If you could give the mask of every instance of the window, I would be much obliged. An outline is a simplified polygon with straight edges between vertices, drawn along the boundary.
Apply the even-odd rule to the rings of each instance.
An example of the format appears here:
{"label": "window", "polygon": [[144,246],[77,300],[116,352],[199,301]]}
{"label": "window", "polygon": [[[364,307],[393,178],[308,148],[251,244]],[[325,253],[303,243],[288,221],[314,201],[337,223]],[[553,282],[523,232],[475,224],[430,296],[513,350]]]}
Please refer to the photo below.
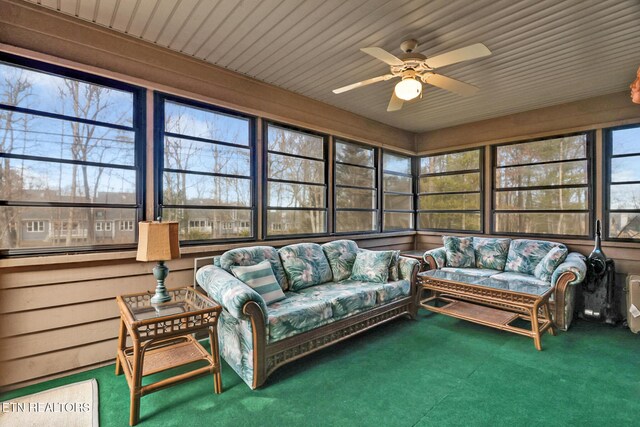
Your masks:
{"label": "window", "polygon": [[327,196],[325,150],[325,137],[307,132],[269,123],[266,127],[266,166],[265,207],[266,205],[265,224],[266,236],[322,234],[327,232]]}
{"label": "window", "polygon": [[383,222],[383,231],[414,229],[413,183],[412,162],[410,157],[392,153],[383,152],[383,205],[384,209]]}
{"label": "window", "polygon": [[31,233],[40,232],[44,232],[44,221],[26,221],[25,224],[26,231]]}
{"label": "window", "polygon": [[255,218],[253,140],[253,119],[242,115],[220,110],[211,106],[166,95],[156,94],[156,110],[161,129],[158,146],[162,150],[157,156],[161,175],[156,178],[159,185],[158,198],[163,219],[180,222],[179,233],[181,241],[202,242],[232,239],[249,239],[255,235],[253,228],[239,227],[230,230],[224,227],[224,223],[241,221],[252,223]]}
{"label": "window", "polygon": [[423,229],[445,231],[482,231],[482,181],[481,166],[483,158],[483,149],[476,149],[424,157],[420,158],[420,168],[418,206],[418,228]]}
{"label": "window", "polygon": [[[97,231],[96,221],[124,219],[137,223],[142,214],[142,200],[144,153],[144,91],[115,81],[5,54],[0,54],[0,160],[3,164],[0,174],[0,252],[7,255],[90,250],[102,246],[132,247],[136,240],[135,234],[113,237]],[[43,226],[38,235],[27,235],[21,227],[24,218],[39,218]]]}
{"label": "window", "polygon": [[592,133],[579,134],[505,145],[494,147],[494,172],[493,233],[588,237],[590,233],[591,196],[590,191],[590,156]]}
{"label": "window", "polygon": [[119,230],[122,231],[133,231],[134,229],[134,225],[133,221],[129,220],[122,220],[120,221],[119,222]]}
{"label": "window", "polygon": [[606,222],[606,237],[610,239],[633,240],[640,240],[640,126],[630,127],[605,130],[605,154],[606,164],[605,169],[607,186],[605,186]]}
{"label": "window", "polygon": [[335,233],[370,232],[378,230],[377,188],[376,149],[349,142],[337,140],[335,146]]}

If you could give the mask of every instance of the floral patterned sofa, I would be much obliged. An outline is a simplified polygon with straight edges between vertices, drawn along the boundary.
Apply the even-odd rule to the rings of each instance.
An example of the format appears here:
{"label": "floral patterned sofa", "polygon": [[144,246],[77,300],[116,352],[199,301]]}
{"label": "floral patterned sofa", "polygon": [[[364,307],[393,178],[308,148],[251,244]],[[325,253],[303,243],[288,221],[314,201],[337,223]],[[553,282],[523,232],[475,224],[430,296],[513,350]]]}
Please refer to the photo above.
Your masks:
{"label": "floral patterned sofa", "polygon": [[[271,373],[282,365],[393,319],[405,315],[415,319],[417,308],[417,292],[416,277],[419,267],[418,260],[398,256],[400,251],[395,252],[395,269],[389,269],[389,281],[377,282],[350,280],[356,256],[360,252],[370,252],[359,248],[353,240],[339,240],[320,245],[313,243],[303,243],[286,246],[278,250],[268,245],[234,249],[209,259],[209,264],[199,268],[196,262],[196,282],[223,307],[218,326],[218,335],[222,357],[252,389],[260,387]],[[274,275],[286,298],[268,305],[259,293],[231,274],[233,266],[249,266],[256,265],[268,259]]]}
{"label": "floral patterned sofa", "polygon": [[538,240],[495,238],[463,237],[443,236],[444,247],[425,251],[423,258],[430,268],[478,277],[490,277],[497,280],[514,281],[539,286],[550,287],[555,285],[555,291],[551,298],[552,316],[557,327],[566,331],[571,324],[575,305],[575,286],[583,281],[586,273],[585,257],[577,252],[569,252],[566,246],[560,243]]}

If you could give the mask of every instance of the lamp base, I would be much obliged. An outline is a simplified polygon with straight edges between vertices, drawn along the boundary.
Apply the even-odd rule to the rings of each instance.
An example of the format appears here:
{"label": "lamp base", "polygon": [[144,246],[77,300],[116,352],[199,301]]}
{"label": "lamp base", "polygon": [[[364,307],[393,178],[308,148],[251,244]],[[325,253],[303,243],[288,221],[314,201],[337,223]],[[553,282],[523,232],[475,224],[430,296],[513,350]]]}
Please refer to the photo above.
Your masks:
{"label": "lamp base", "polygon": [[167,292],[167,290],[164,285],[164,281],[168,275],[169,271],[168,267],[164,266],[164,261],[159,261],[157,265],[153,269],[153,275],[157,282],[157,285],[155,291],[155,295],[151,299],[151,304],[157,304],[167,302],[171,300],[171,296]]}

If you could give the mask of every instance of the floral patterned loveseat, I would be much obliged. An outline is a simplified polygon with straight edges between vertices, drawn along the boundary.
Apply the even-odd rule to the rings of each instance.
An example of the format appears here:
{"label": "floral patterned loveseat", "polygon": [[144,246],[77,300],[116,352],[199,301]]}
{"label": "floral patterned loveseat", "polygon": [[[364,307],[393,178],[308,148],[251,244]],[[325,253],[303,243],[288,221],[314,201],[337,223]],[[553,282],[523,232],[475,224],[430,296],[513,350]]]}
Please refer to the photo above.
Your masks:
{"label": "floral patterned loveseat", "polygon": [[[385,283],[378,283],[350,280],[351,273],[357,253],[366,250],[358,248],[356,242],[349,240],[339,240],[320,245],[313,243],[303,243],[286,246],[277,250],[269,245],[234,249],[214,258],[213,262],[199,268],[197,261],[195,277],[198,284],[223,307],[218,326],[218,336],[222,357],[252,389],[260,387],[271,373],[284,364],[395,318],[405,315],[415,319],[417,308],[417,292],[416,277],[419,267],[417,260],[399,256],[399,251],[395,255],[397,270],[389,269],[390,280]],[[287,298],[267,305],[261,295],[231,274],[231,266],[254,266],[265,260],[270,263],[275,277]]]}
{"label": "floral patterned loveseat", "polygon": [[554,323],[559,328],[566,331],[571,324],[575,305],[575,286],[583,281],[586,273],[585,257],[578,252],[569,252],[566,246],[560,243],[539,240],[496,238],[463,237],[443,236],[444,247],[425,251],[423,258],[431,269],[440,269],[454,273],[469,275],[475,277],[490,277],[497,280],[514,281],[539,286],[550,287],[555,285],[555,290],[550,299]]}

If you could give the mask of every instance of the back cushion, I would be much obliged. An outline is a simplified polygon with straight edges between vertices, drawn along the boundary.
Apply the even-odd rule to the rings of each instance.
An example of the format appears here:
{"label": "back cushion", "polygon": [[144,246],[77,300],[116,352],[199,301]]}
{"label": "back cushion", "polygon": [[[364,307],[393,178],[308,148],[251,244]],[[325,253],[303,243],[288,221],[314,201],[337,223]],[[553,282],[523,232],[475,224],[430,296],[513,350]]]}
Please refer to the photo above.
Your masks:
{"label": "back cushion", "polygon": [[336,240],[338,241],[329,242],[322,245],[322,249],[330,265],[332,272],[334,281],[339,281],[344,280],[350,277],[355,259],[357,254],[358,248],[357,244],[351,240]]}
{"label": "back cushion", "polygon": [[269,260],[274,274],[281,288],[285,291],[289,289],[289,285],[286,274],[277,251],[275,248],[268,246],[255,246],[251,247],[233,249],[224,253],[220,258],[220,267],[232,274],[231,266],[250,266],[255,265],[264,260]]}
{"label": "back cushion", "polygon": [[507,261],[505,267],[505,272],[516,272],[533,275],[536,267],[540,262],[554,247],[561,246],[561,243],[537,240],[517,239],[511,241],[508,254]]}
{"label": "back cushion", "polygon": [[315,243],[300,243],[283,247],[278,251],[290,285],[290,290],[295,291],[308,287],[331,281],[333,276],[328,260],[325,256],[321,246]]}
{"label": "back cushion", "polygon": [[465,237],[443,236],[443,240],[446,256],[446,266],[449,267],[466,268],[475,266],[475,257],[473,245],[473,237]]}
{"label": "back cushion", "polygon": [[566,259],[568,252],[568,248],[562,244],[550,250],[545,257],[539,262],[534,271],[535,278],[549,282],[551,281],[553,273],[558,266]]}
{"label": "back cushion", "polygon": [[477,268],[500,270],[500,271],[504,270],[507,259],[511,239],[487,238],[483,238],[473,237],[473,243],[475,255],[475,264]]}

